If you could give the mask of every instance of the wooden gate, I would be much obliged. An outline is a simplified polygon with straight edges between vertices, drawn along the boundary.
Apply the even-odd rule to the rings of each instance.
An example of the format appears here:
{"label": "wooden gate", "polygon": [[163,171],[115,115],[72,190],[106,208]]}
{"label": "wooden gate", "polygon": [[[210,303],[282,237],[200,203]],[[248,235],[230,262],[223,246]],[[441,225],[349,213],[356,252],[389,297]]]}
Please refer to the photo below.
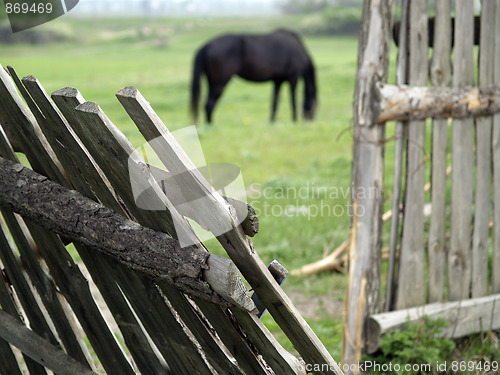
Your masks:
{"label": "wooden gate", "polygon": [[[450,323],[445,335],[455,337],[500,327],[500,115],[496,114],[500,108],[500,4],[496,1],[481,1],[480,15],[474,16],[474,2],[470,0],[455,2],[457,8],[451,9],[451,0],[435,0],[435,15],[429,15],[427,1],[403,1],[400,26],[394,37],[398,40],[397,85],[387,85],[394,1],[365,1],[358,62],[358,72],[354,104],[353,189],[353,213],[351,229],[350,262],[343,358],[346,363],[355,363],[364,351],[372,352],[377,348],[380,335],[403,326],[407,318],[416,319],[425,315],[446,317]],[[384,228],[382,219],[384,196],[384,170],[389,159],[394,165],[394,184],[392,188],[392,218]],[[382,247],[390,248],[385,302],[380,300],[381,282],[380,267]],[[385,155],[385,126],[395,126],[395,155]],[[383,232],[390,233],[388,241],[383,241]],[[432,208],[429,216],[425,215],[426,208]],[[430,47],[433,59],[429,62]]]}

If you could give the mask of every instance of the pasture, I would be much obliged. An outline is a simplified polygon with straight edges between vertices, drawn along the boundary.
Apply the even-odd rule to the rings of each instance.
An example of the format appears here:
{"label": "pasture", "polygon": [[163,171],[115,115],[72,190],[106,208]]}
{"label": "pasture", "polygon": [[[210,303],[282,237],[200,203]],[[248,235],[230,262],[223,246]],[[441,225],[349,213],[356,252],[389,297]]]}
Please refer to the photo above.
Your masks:
{"label": "pasture", "polygon": [[[202,115],[198,130],[207,163],[231,163],[240,167],[247,191],[247,199],[256,209],[260,219],[260,232],[254,239],[255,248],[266,263],[277,258],[289,271],[321,258],[348,238],[350,192],[352,103],[357,57],[357,40],[355,36],[320,36],[304,35],[303,39],[315,63],[318,88],[318,109],[315,121],[292,123],[288,85],[282,87],[276,123],[269,124],[272,83],[250,83],[237,78],[231,80],[215,109],[213,125],[207,126]],[[66,86],[77,87],[86,100],[97,102],[110,118],[137,147],[145,141],[114,96],[115,92],[126,86],[132,85],[138,88],[171,131],[191,125],[188,105],[193,56],[197,48],[214,36],[226,32],[250,32],[267,31],[284,26],[292,28],[301,26],[301,18],[293,17],[256,19],[158,19],[59,19],[39,28],[52,28],[67,35],[67,41],[54,44],[38,45],[0,45],[1,65],[12,65],[20,76],[34,74],[49,93]],[[284,288],[336,360],[340,360],[343,303],[346,285],[345,274],[330,273],[306,278],[289,276]],[[297,89],[298,108],[302,108],[303,86],[300,82]],[[221,252],[214,240],[206,243],[210,251]],[[272,319],[267,313],[264,318],[265,324],[272,328]],[[206,83],[202,82],[202,102],[206,94]],[[391,179],[389,167],[386,179],[389,185]],[[390,141],[387,152],[391,153]]]}

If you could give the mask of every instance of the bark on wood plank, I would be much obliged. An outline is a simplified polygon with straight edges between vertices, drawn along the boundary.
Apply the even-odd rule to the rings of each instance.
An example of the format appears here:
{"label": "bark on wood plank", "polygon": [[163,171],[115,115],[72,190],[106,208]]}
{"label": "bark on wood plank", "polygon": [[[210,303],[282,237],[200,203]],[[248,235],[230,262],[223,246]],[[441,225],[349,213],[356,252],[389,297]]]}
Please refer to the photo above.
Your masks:
{"label": "bark on wood plank", "polygon": [[[446,224],[446,184],[448,121],[444,119],[434,119],[432,127],[432,159],[431,186],[432,208],[428,244],[428,302],[443,301],[443,292],[445,272],[446,246],[445,242]],[[451,74],[451,64],[450,60],[451,48],[449,41],[452,33],[450,20],[451,8],[451,0],[441,0],[436,2],[436,21],[434,37],[436,48],[433,49],[433,55],[431,67],[431,81],[433,85],[442,87],[450,84]]]}
{"label": "bark on wood plank", "polygon": [[[458,300],[470,297],[471,265],[471,210],[473,199],[473,156],[474,139],[473,118],[467,119],[455,119],[452,131],[452,175],[451,198],[451,231],[450,247],[448,255],[448,300]],[[459,4],[456,4],[456,22],[454,62],[453,87],[458,88],[473,84],[473,0],[465,0]]]}
{"label": "bark on wood plank", "polygon": [[206,262],[210,254],[193,248],[181,250],[178,242],[166,234],[154,231],[124,218],[101,205],[86,198],[77,192],[69,190],[22,166],[0,157],[0,172],[2,189],[0,195],[0,201],[2,205],[38,223],[46,229],[84,244],[105,254],[133,269],[138,270],[154,278],[164,280],[184,291],[216,303],[228,306],[227,302],[214,292],[206,282],[202,280],[202,272],[209,268]]}
{"label": "bark on wood plank", "polygon": [[[494,210],[493,245],[492,268],[492,293],[500,293],[500,114],[495,114],[493,121],[492,152],[493,154],[493,188]],[[495,62],[497,62],[494,67],[494,79],[495,83],[500,84],[500,56],[500,32],[500,7],[497,3],[496,9],[495,24],[495,41],[494,45],[495,51]]]}
{"label": "bark on wood plank", "polygon": [[369,317],[367,322],[368,342],[368,350],[371,354],[377,349],[381,338],[384,334],[398,330],[405,329],[408,317],[412,323],[420,322],[424,316],[428,316],[432,319],[443,318],[448,321],[448,326],[444,328],[440,336],[450,338],[457,338],[487,330],[495,330],[500,328],[500,294],[494,294],[488,296],[463,300],[454,302],[443,302],[428,304],[423,306],[402,310],[373,315]]}
{"label": "bark on wood plank", "polygon": [[[491,169],[492,165],[491,154],[492,123],[493,118],[489,117],[476,118],[476,176],[474,208],[474,226],[472,242],[471,277],[471,297],[478,297],[486,295],[488,287],[488,263],[489,241],[489,226],[491,205],[490,201]],[[490,47],[495,43],[495,25],[496,1],[486,1],[482,3],[480,52],[479,57],[479,86],[485,86],[493,83],[495,49]]]}
{"label": "bark on wood plank", "polygon": [[[408,125],[408,139],[405,200],[402,235],[399,263],[400,271],[398,277],[398,286],[396,300],[396,309],[406,308],[424,303],[424,219],[423,215],[424,197],[424,165],[425,129],[423,121],[410,121]],[[427,59],[428,54],[427,37],[427,14],[426,1],[410,2],[410,51],[409,84],[414,85],[423,85],[427,83]],[[412,269],[411,273],[406,271]]]}
{"label": "bark on wood plank", "polygon": [[155,139],[161,136],[166,142],[155,150],[160,159],[171,172],[179,175],[182,181],[182,185],[186,184],[207,199],[202,199],[200,210],[207,215],[202,215],[197,219],[203,227],[207,228],[216,235],[218,239],[244,276],[269,310],[284,332],[290,339],[298,351],[308,363],[328,363],[331,370],[327,370],[323,373],[340,373],[338,367],[322,344],[272,277],[263,263],[251,246],[242,229],[238,227],[226,202],[206,181],[152,109],[149,104],[135,88],[129,87],[117,92],[118,98],[147,140]]}
{"label": "bark on wood plank", "polygon": [[[353,109],[354,114],[352,184],[352,219],[350,237],[349,270],[344,329],[342,362],[346,364],[355,364],[359,361],[358,348],[363,347],[365,342],[357,342],[357,338],[364,337],[364,325],[358,326],[358,315],[363,322],[368,314],[375,313],[378,308],[380,281],[380,266],[381,228],[383,177],[383,155],[384,147],[381,141],[384,137],[385,131],[384,125],[375,126],[372,102],[374,87],[377,81],[386,81],[387,77],[390,40],[390,26],[392,22],[393,1],[380,2],[374,1],[364,1],[362,25],[360,30],[357,75]],[[361,301],[359,296],[366,296],[366,301]],[[367,280],[365,289],[362,284],[363,279]]]}
{"label": "bark on wood plank", "polygon": [[422,120],[428,118],[461,118],[485,116],[491,115],[500,111],[500,85],[485,84],[480,87],[472,87],[469,82],[467,85],[452,88],[437,86],[430,87],[420,86],[413,86],[381,84],[376,86],[376,95],[379,102],[376,107],[376,123],[383,123],[387,121]]}
{"label": "bark on wood plank", "polygon": [[43,338],[27,328],[25,325],[19,322],[2,309],[0,309],[0,336],[13,345],[17,347],[24,353],[42,365],[48,368],[58,374],[65,375],[95,375],[96,373],[70,357],[59,348],[49,343]]}

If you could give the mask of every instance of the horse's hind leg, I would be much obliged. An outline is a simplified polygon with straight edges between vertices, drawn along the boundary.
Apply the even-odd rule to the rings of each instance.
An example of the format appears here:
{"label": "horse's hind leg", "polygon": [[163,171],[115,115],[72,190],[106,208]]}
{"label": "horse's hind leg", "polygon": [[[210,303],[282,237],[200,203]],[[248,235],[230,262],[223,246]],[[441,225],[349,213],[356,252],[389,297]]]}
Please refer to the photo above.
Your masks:
{"label": "horse's hind leg", "polygon": [[212,119],[212,113],[214,109],[215,105],[217,101],[221,95],[225,86],[225,84],[209,84],[209,92],[207,101],[205,106],[207,122],[210,124]]}
{"label": "horse's hind leg", "polygon": [[270,121],[274,123],[275,119],[277,107],[279,93],[282,82],[283,81],[274,81],[273,101],[272,106],[271,116]]}
{"label": "horse's hind leg", "polygon": [[296,101],[296,92],[297,78],[293,78],[291,79],[290,80],[290,87],[292,111],[292,116],[293,122],[296,122],[297,120]]}

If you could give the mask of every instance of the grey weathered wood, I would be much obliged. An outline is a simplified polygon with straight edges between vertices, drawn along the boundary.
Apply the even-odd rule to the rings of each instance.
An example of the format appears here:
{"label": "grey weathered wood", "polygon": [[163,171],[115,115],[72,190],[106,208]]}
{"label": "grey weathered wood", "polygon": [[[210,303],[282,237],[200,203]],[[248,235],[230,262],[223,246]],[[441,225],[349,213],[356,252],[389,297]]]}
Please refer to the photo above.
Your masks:
{"label": "grey weathered wood", "polygon": [[[494,201],[493,220],[493,245],[492,268],[492,293],[500,293],[500,114],[495,114],[493,121],[492,152],[493,160],[493,197]],[[498,84],[500,84],[500,56],[500,32],[500,6],[497,4],[495,15],[495,35],[496,35],[494,44],[495,52],[494,81]]]}
{"label": "grey weathered wood", "polygon": [[[45,261],[51,270],[51,274],[62,293],[70,304],[105,369],[121,371],[125,374],[132,374],[133,371],[123,352],[95,303],[84,277],[65,248],[58,236],[43,229],[33,221],[25,220],[26,224]],[[6,99],[0,101],[0,110],[8,114],[10,119],[17,119],[18,131],[23,133],[19,140],[31,165],[37,166],[46,173],[50,179],[63,183],[68,182],[52,150],[48,144],[44,136],[39,134],[39,126],[17,92],[11,78],[0,68],[0,94]]]}
{"label": "grey weathered wood", "polygon": [[374,352],[378,347],[381,338],[384,334],[405,328],[408,318],[413,324],[422,320],[424,316],[428,316],[432,319],[444,318],[448,323],[447,327],[443,328],[440,337],[457,338],[476,333],[500,328],[500,294],[494,294],[488,296],[463,300],[454,302],[443,302],[428,304],[424,306],[373,315],[368,318],[367,323],[367,332],[368,348],[370,353]]}
{"label": "grey weathered wood", "polygon": [[48,343],[45,339],[29,329],[23,324],[19,322],[2,309],[0,309],[0,336],[13,345],[17,347],[23,352],[35,360],[40,364],[48,368],[58,374],[65,375],[94,375],[97,374],[68,355],[61,349]]}
{"label": "grey weathered wood", "polygon": [[[295,357],[284,349],[276,340],[255,314],[248,314],[241,310],[235,309],[231,309],[232,312],[238,323],[242,327],[250,342],[255,344],[261,350],[261,354],[276,374],[286,375],[287,374],[305,374],[303,367]],[[331,367],[315,373],[336,373],[336,367]],[[342,372],[337,373],[342,374]]]}
{"label": "grey weathered wood", "polygon": [[376,106],[377,110],[375,115],[378,123],[394,120],[420,120],[428,118],[460,118],[488,116],[500,111],[500,85],[485,84],[480,87],[463,86],[450,88],[441,86],[427,87],[420,85],[416,87],[403,85],[398,86],[380,83],[377,87],[377,97],[379,101]]}
{"label": "grey weathered wood", "polygon": [[255,305],[249,295],[247,290],[241,280],[238,270],[232,261],[226,258],[211,255],[207,260],[208,270],[204,272],[204,280],[208,282],[212,288],[227,301],[242,308],[247,311],[255,313],[256,309]]}
{"label": "grey weathered wood", "polygon": [[[88,363],[92,366],[93,362],[86,346],[79,332],[75,330],[76,324],[74,320],[74,315],[68,307],[66,302],[62,300],[54,281],[41,266],[40,261],[37,254],[38,250],[35,244],[22,220],[17,217],[9,210],[4,208],[1,210],[4,221],[7,225],[19,252],[22,264],[30,276],[31,281],[38,292],[42,301],[50,316],[60,338],[68,354],[77,360],[83,363]],[[0,155],[7,158],[12,161],[19,162],[13,150],[10,146],[4,134],[0,128]]]}
{"label": "grey weathered wood", "polygon": [[[27,219],[26,223],[58,286],[72,307],[95,350],[101,358],[104,368],[123,371],[124,374],[132,373],[132,369],[103,318],[94,301],[84,277],[66,250],[63,244],[58,236],[44,230],[34,223]],[[0,88],[0,95],[10,98],[7,102],[1,101],[0,106],[7,105],[7,110],[13,118],[18,118],[22,131],[31,138],[24,136],[20,139],[24,150],[30,149],[34,153],[25,153],[31,165],[39,165],[52,180],[66,183],[67,181],[60,169],[54,165],[55,155],[47,150],[51,150],[46,141],[42,144],[34,131],[33,116],[26,108],[25,104],[19,96],[10,77],[4,75],[4,71],[0,69],[0,77],[2,81]],[[12,100],[13,96],[20,99]]]}
{"label": "grey weathered wood", "polygon": [[357,363],[360,359],[364,345],[364,320],[366,316],[377,311],[380,285],[380,261],[382,213],[383,203],[382,195],[383,185],[383,158],[384,148],[382,140],[386,131],[384,125],[375,126],[372,102],[374,98],[372,94],[377,80],[386,81],[387,77],[393,5],[393,1],[380,2],[374,1],[364,1],[362,24],[359,36],[359,47],[356,84],[353,107],[354,120],[353,139],[352,194],[352,217],[350,239],[348,287],[346,299],[342,362],[349,365]]}
{"label": "grey weathered wood", "polygon": [[[394,167],[393,183],[392,204],[391,210],[394,214],[391,219],[391,223],[389,245],[389,253],[385,302],[384,310],[387,311],[391,310],[393,303],[394,285],[397,281],[397,276],[395,279],[396,252],[400,237],[400,218],[402,174],[403,166],[403,158],[406,123],[399,121],[396,123],[395,134]],[[409,49],[408,42],[409,0],[404,0],[401,7],[400,33],[398,36],[399,44],[396,76],[397,84],[408,84],[408,71],[409,65],[408,53]]]}
{"label": "grey weathered wood", "polygon": [[[249,341],[248,336],[243,333],[247,330],[240,331],[237,324],[229,316],[231,315],[230,311],[223,309],[219,305],[210,304],[205,301],[194,298],[196,305],[203,315],[200,319],[204,319],[208,320],[207,325],[213,328],[217,335],[221,340],[226,348],[236,360],[238,364],[247,374],[266,375],[271,373],[258,356],[261,352],[265,358],[268,351],[259,346],[260,342]],[[289,364],[282,359],[282,362],[277,371],[279,374],[279,369],[283,369],[286,374],[295,371],[295,367],[290,368]],[[273,341],[274,337],[269,340],[279,345],[278,341]]]}
{"label": "grey weathered wood", "polygon": [[[424,218],[423,214],[424,200],[424,163],[425,129],[423,121],[409,121],[408,138],[405,200],[402,235],[399,263],[401,271],[398,275],[398,285],[396,301],[397,309],[406,308],[424,303]],[[427,85],[428,54],[427,29],[427,1],[412,1],[410,5],[410,30],[409,45],[410,51],[409,84],[414,85]],[[412,269],[411,273],[406,271]]]}
{"label": "grey weathered wood", "polygon": [[[431,186],[432,208],[430,223],[428,245],[428,302],[437,302],[443,300],[446,256],[446,211],[446,182],[448,126],[448,121],[443,119],[434,119],[432,127],[432,157]],[[431,84],[442,87],[450,84],[451,74],[451,64],[450,60],[451,48],[449,41],[451,37],[451,0],[438,0],[436,4],[436,13],[434,33],[434,45],[431,69]]]}
{"label": "grey weathered wood", "polygon": [[[473,196],[473,156],[474,137],[473,118],[467,119],[455,119],[452,131],[452,175],[451,198],[451,231],[450,246],[448,256],[448,299],[452,301],[470,297],[471,267],[471,215]],[[465,0],[456,5],[455,29],[453,86],[457,88],[473,84],[473,0]]]}
{"label": "grey weathered wood", "polygon": [[[476,119],[476,178],[474,212],[474,226],[472,243],[471,292],[472,297],[479,297],[487,294],[488,280],[489,227],[491,203],[490,203],[491,169],[492,165],[491,154],[492,122],[492,117],[481,117]],[[490,47],[494,45],[495,31],[496,1],[484,1],[482,5],[479,64],[479,86],[485,86],[493,83],[494,63],[494,49]]]}
{"label": "grey weathered wood", "polygon": [[34,331],[38,334],[47,339],[47,341],[58,346],[58,342],[45,319],[43,312],[36,299],[25,275],[20,266],[20,262],[13,246],[7,238],[9,237],[8,229],[4,226],[2,221],[0,221],[0,258],[5,268],[5,273],[14,287],[28,319],[32,325]]}
{"label": "grey weathered wood", "polygon": [[[122,213],[123,206],[119,204],[109,183],[70,127],[65,119],[52,102],[41,85],[35,77],[31,76],[22,79],[24,86],[31,97],[27,98],[36,102],[36,110],[40,112],[38,119],[39,124],[55,152],[68,176],[73,187],[89,198],[95,199],[94,190],[106,201],[111,209]],[[145,373],[164,374],[165,370],[148,343],[148,339],[144,334],[128,304],[115,281],[114,272],[115,264],[107,257],[97,253],[81,243],[74,244],[78,252],[103,296],[121,331],[125,342],[138,368]]]}
{"label": "grey weathered wood", "polygon": [[[45,138],[34,116],[29,110],[26,104],[17,91],[12,79],[0,64],[0,111],[5,122],[2,126],[7,127],[13,132],[22,146],[23,151],[30,160],[30,164],[34,170],[45,175],[57,176],[57,179],[64,179],[64,174],[62,168]],[[40,159],[46,154],[54,162],[49,166],[50,170],[45,170],[42,166],[44,159]]]}
{"label": "grey weathered wood", "polygon": [[335,373],[340,370],[322,344],[272,277],[263,263],[251,246],[242,229],[235,224],[235,219],[224,199],[209,185],[153,110],[136,88],[129,87],[119,91],[117,95],[120,101],[140,130],[148,141],[162,137],[164,141],[162,145],[156,144],[152,145],[160,159],[171,172],[179,177],[181,186],[187,186],[201,196],[208,199],[200,199],[199,216],[196,220],[203,227],[207,228],[214,233],[238,268],[262,300],[284,332],[290,339],[300,354],[310,363],[330,363],[329,369],[324,373]]}
{"label": "grey weathered wood", "polygon": [[[4,279],[2,274],[2,279],[0,279],[0,305],[2,310],[9,314],[15,319],[19,321],[22,325],[22,319],[16,303],[14,301],[13,295],[12,291],[10,287]],[[31,374],[36,375],[46,375],[47,373],[44,367],[29,357],[23,354],[23,358],[27,368]]]}
{"label": "grey weathered wood", "polygon": [[22,375],[21,371],[14,353],[8,342],[3,339],[0,339],[0,374],[18,375]]}

